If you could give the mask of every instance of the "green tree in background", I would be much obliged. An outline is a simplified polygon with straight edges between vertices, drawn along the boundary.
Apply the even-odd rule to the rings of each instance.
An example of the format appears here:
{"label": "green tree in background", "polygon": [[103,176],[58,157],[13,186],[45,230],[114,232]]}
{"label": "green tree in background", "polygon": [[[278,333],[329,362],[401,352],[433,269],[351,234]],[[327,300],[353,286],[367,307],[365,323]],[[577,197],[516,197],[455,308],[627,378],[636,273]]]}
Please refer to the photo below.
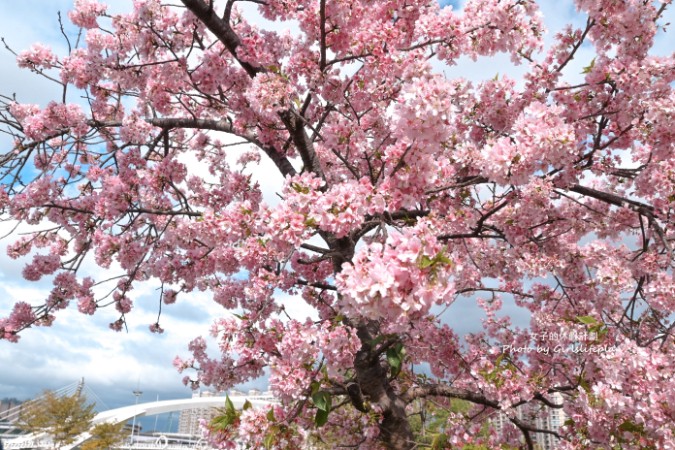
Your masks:
{"label": "green tree in background", "polygon": [[91,438],[85,442],[80,446],[81,450],[105,450],[117,447],[123,442],[127,435],[124,429],[125,423],[109,423],[107,422],[96,425],[90,430]]}
{"label": "green tree in background", "polygon": [[89,430],[95,415],[93,403],[88,404],[85,397],[78,394],[59,396],[53,392],[46,390],[42,396],[25,404],[21,412],[19,421],[22,429],[32,433],[48,433],[51,437],[55,448],[60,448],[74,442],[79,435]]}

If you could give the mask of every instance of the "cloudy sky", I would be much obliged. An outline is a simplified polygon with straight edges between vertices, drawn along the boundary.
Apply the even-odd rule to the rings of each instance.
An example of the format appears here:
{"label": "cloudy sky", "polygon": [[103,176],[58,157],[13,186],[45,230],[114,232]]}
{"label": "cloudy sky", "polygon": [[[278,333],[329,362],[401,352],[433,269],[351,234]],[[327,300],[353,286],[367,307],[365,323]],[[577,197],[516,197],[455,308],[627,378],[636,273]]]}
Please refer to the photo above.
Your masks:
{"label": "cloudy sky", "polygon": [[[186,343],[203,333],[220,311],[205,295],[194,295],[191,302],[180,302],[164,310],[162,325],[166,331],[162,336],[149,333],[147,326],[155,321],[157,296],[152,285],[136,288],[137,308],[129,317],[129,333],[113,333],[106,325],[117,318],[115,311],[100,311],[93,319],[71,310],[61,313],[53,327],[34,329],[24,333],[18,345],[0,341],[0,397],[30,398],[44,389],[58,389],[84,377],[88,385],[109,408],[134,403],[132,392],[138,386],[144,393],[140,401],[187,397],[191,392],[180,381],[182,377],[172,367],[172,360],[178,354],[186,355]],[[18,2],[0,1],[0,34],[13,49],[22,50],[37,41],[54,46],[58,53],[63,53],[63,43],[57,21],[57,12],[61,11],[66,21],[65,13],[72,4],[72,0],[23,0]],[[57,86],[16,68],[12,54],[0,48],[0,93],[16,93],[22,102],[43,103],[60,95]],[[6,239],[0,242],[0,316],[6,316],[15,301],[22,300],[36,303],[44,298],[48,284],[22,282],[20,262],[10,260],[5,254]],[[523,73],[524,67],[513,67],[506,56],[476,61],[463,60],[455,67],[442,69],[449,78],[461,76],[473,79],[490,79],[497,73],[517,76]],[[570,0],[543,1],[546,23],[551,33],[560,30],[564,23],[584,21],[576,13]],[[455,316],[457,329],[464,332],[480,327],[480,315],[468,300],[454,304],[448,313],[450,322]],[[581,68],[589,63],[592,57],[589,49],[582,49],[577,62],[568,68],[570,80],[580,76]],[[131,4],[131,0],[115,0],[113,11],[122,11]],[[672,45],[661,39],[657,52],[672,52]],[[0,138],[0,153],[7,151],[7,141]],[[4,235],[9,227],[0,225],[0,235]],[[527,317],[520,313],[518,321],[525,321]],[[264,380],[254,385],[264,389]],[[291,299],[286,299],[290,306],[294,303]]]}
{"label": "cloudy sky", "polygon": [[[131,392],[139,386],[143,394],[139,401],[190,397],[191,390],[181,384],[182,376],[173,369],[172,360],[177,355],[187,356],[187,343],[207,330],[212,320],[220,313],[219,307],[205,296],[194,295],[191,304],[178,302],[170,308],[163,308],[162,325],[166,330],[162,336],[148,332],[148,325],[156,320],[157,294],[153,285],[136,288],[137,307],[128,319],[129,332],[116,333],[108,329],[108,324],[118,318],[114,310],[101,310],[92,318],[71,310],[63,311],[52,327],[32,329],[23,334],[18,345],[0,340],[0,397],[30,398],[46,389],[58,389],[84,378],[89,388],[110,408],[132,404],[135,399]],[[65,14],[72,6],[72,0],[29,0],[18,2],[0,2],[0,35],[15,52],[25,49],[33,42],[42,42],[62,51],[64,44],[59,30],[57,13],[61,11],[67,22]],[[22,102],[43,104],[60,95],[57,86],[16,67],[13,55],[3,48],[0,52],[0,92],[4,94],[15,93]],[[15,301],[21,300],[36,303],[45,298],[50,283],[29,283],[21,280],[22,263],[7,257],[5,251],[9,238],[0,241],[0,316],[6,316]],[[114,10],[120,11],[132,3],[125,0],[114,0]],[[8,141],[0,137],[0,154],[7,151]],[[10,229],[9,224],[0,224],[0,235],[5,235]],[[262,381],[251,386],[264,388],[266,384]]]}

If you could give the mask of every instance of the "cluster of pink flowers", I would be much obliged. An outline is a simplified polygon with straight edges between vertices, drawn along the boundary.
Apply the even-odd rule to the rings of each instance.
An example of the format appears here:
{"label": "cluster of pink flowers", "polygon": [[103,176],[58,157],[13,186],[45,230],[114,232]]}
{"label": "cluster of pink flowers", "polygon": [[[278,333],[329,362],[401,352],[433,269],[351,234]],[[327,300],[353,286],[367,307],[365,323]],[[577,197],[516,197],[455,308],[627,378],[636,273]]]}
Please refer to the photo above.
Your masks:
{"label": "cluster of pink flowers", "polygon": [[452,272],[453,262],[448,256],[447,249],[435,239],[434,233],[427,223],[422,222],[413,228],[407,228],[399,233],[392,233],[391,240],[384,244],[377,242],[365,246],[357,252],[350,264],[345,264],[335,280],[343,296],[343,307],[352,315],[375,319],[385,317],[394,324],[405,326],[406,320],[423,318],[434,304],[450,304],[454,299],[454,286],[450,278]]}
{"label": "cluster of pink flowers", "polygon": [[31,305],[25,302],[17,302],[14,306],[12,312],[8,318],[0,319],[0,336],[5,339],[11,342],[18,342],[18,331],[30,325],[37,320],[37,316],[35,314]]}
{"label": "cluster of pink flowers", "polygon": [[463,23],[464,28],[469,34],[467,41],[467,50],[474,58],[480,55],[490,55],[500,52],[511,52],[513,62],[520,63],[522,54],[529,55],[540,49],[542,45],[541,38],[545,30],[537,3],[532,1],[510,0],[505,2],[500,0],[470,0],[464,5],[463,13],[467,20]]}
{"label": "cluster of pink flowers", "polygon": [[[673,206],[675,202],[673,56],[651,55],[671,1],[575,0],[582,28],[564,27],[543,54],[543,20],[534,0],[467,0],[460,11],[440,7],[438,0],[274,0],[255,2],[264,18],[292,24],[293,34],[249,22],[247,9],[232,8],[229,22],[222,22],[228,2],[185,1],[180,9],[159,0],[134,0],[131,13],[112,15],[96,0],[77,0],[69,18],[83,31],[83,45],[62,56],[38,43],[17,57],[18,64],[87,94],[88,107],[58,100],[42,106],[14,102],[0,95],[0,125],[13,136],[13,148],[3,158],[0,209],[11,219],[45,227],[8,245],[7,254],[25,264],[23,278],[53,283],[42,306],[19,302],[0,324],[0,338],[16,341],[23,328],[48,324],[69,304],[89,316],[97,311],[96,281],[76,273],[91,255],[100,268],[122,272],[110,283],[112,304],[120,315],[110,328],[120,331],[139,298],[137,283],[155,283],[164,305],[190,300],[191,292],[204,291],[237,316],[217,319],[211,331],[218,348],[209,349],[202,337],[189,343],[190,357],[174,361],[191,387],[207,384],[223,390],[266,374],[281,403],[269,411],[243,411],[230,432],[210,437],[220,448],[232,448],[235,437],[252,447],[299,448],[301,439],[339,437],[344,445],[377,448],[395,432],[387,421],[415,413],[416,395],[450,406],[445,396],[465,397],[487,411],[451,414],[443,425],[449,445],[521,446],[516,407],[521,403],[549,407],[552,393],[562,395],[569,423],[559,430],[561,448],[673,448],[673,317],[675,306]],[[507,52],[515,63],[528,63],[522,81],[503,76],[471,82],[436,70],[438,60],[451,66],[463,57],[476,58]],[[444,321],[469,303],[484,313],[481,332],[461,336]],[[258,176],[266,157],[281,172],[275,198],[268,194],[268,174]],[[314,320],[293,316],[280,294],[312,310]],[[514,426],[481,425],[499,409]],[[163,333],[159,318],[149,331]]]}
{"label": "cluster of pink flowers", "polygon": [[58,63],[58,59],[49,47],[39,43],[37,43],[32,45],[30,49],[20,53],[17,58],[17,62],[20,67],[47,69],[55,67]]}
{"label": "cluster of pink flowers", "polygon": [[97,19],[106,12],[107,6],[95,0],[75,0],[74,9],[69,12],[68,16],[74,24],[80,27],[88,29],[94,29],[98,26]]}
{"label": "cluster of pink flowers", "polygon": [[292,321],[287,324],[282,324],[278,322],[273,322],[267,331],[277,334],[275,346],[275,351],[270,359],[270,387],[277,396],[283,399],[297,399],[301,397],[305,388],[311,382],[315,369],[314,364],[318,359],[319,351],[316,332],[313,326],[309,323],[303,323]]}
{"label": "cluster of pink flowers", "polygon": [[292,84],[280,74],[270,73],[264,73],[255,77],[246,94],[246,98],[249,102],[252,109],[259,113],[265,122],[269,121],[273,123],[278,120],[277,113],[286,109],[290,106],[291,102],[295,101],[297,97],[295,90]]}
{"label": "cluster of pink flowers", "polygon": [[50,102],[45,109],[40,109],[35,105],[26,105],[12,104],[11,109],[21,120],[25,135],[28,138],[37,141],[44,139],[57,131],[63,131],[67,130],[77,136],[83,136],[89,129],[86,123],[86,118],[80,106],[75,104],[66,104],[54,102]]}
{"label": "cluster of pink flowers", "polygon": [[318,341],[317,345],[327,362],[329,374],[333,376],[339,376],[340,373],[345,373],[346,369],[353,366],[355,356],[360,348],[361,344],[355,329],[339,325],[335,325],[325,321],[316,332]]}
{"label": "cluster of pink flowers", "polygon": [[76,49],[61,60],[62,68],[60,75],[61,80],[66,83],[71,83],[76,87],[81,89],[95,83],[100,77],[102,69],[99,64],[95,64],[90,55],[85,49]]}
{"label": "cluster of pink flowers", "polygon": [[553,167],[561,167],[571,163],[579,157],[575,144],[576,140],[574,130],[561,119],[562,107],[550,107],[538,102],[529,105],[515,121],[511,136],[499,138],[484,147],[481,155],[484,162],[483,172],[493,180],[500,183],[525,184],[529,182],[532,175],[538,171],[546,171]]}

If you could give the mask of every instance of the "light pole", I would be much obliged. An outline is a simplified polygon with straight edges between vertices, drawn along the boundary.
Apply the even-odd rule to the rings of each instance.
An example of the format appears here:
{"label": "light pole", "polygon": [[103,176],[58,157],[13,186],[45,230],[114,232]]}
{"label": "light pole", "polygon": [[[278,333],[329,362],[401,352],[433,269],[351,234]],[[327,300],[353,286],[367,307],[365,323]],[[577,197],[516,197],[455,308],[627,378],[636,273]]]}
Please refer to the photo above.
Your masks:
{"label": "light pole", "polygon": [[[135,428],[135,424],[137,413],[137,411],[134,411],[133,419],[132,422],[132,426],[130,443],[130,447],[133,446],[133,439]],[[132,392],[135,397],[135,404],[137,407],[139,399],[139,398],[142,394],[144,392],[140,391],[138,388]]]}

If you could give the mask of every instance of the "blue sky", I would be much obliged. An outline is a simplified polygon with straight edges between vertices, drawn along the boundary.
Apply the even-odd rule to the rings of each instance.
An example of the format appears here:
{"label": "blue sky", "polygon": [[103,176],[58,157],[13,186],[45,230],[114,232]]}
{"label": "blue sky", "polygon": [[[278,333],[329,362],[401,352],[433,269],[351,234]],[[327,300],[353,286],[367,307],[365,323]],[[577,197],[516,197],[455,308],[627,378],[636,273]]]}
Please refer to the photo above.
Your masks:
{"label": "blue sky", "polygon": [[[140,401],[186,397],[192,393],[180,383],[181,377],[170,364],[177,354],[185,355],[187,342],[207,330],[210,323],[221,311],[205,294],[194,294],[191,303],[179,303],[170,308],[165,308],[162,325],[167,331],[162,335],[151,334],[147,327],[155,318],[156,293],[154,284],[137,288],[138,308],[129,317],[129,333],[115,333],[107,329],[107,324],[117,318],[115,311],[104,311],[91,318],[70,310],[61,315],[53,327],[28,330],[17,345],[0,341],[0,397],[30,398],[45,388],[57,389],[84,377],[89,385],[108,406],[115,407],[134,403],[132,392],[138,385],[144,393]],[[57,22],[57,11],[66,12],[73,3],[69,0],[23,0],[19,2],[0,2],[0,34],[14,50],[22,50],[37,41],[63,49]],[[16,68],[13,55],[0,48],[0,92],[4,94],[15,92],[22,102],[46,103],[50,98],[60,98],[57,86]],[[0,315],[5,317],[15,300],[38,301],[45,297],[45,292],[49,287],[47,283],[26,283],[21,278],[21,265],[5,256],[4,248],[8,243],[0,240]],[[498,72],[516,77],[524,72],[525,67],[514,67],[505,55],[473,61],[462,59],[458,65],[443,70],[449,78],[461,76],[472,79],[490,79]],[[546,25],[554,33],[571,20],[580,21],[570,0],[552,1],[543,1]],[[449,315],[463,319],[453,321],[460,331],[467,332],[480,326],[480,315],[473,306],[461,300],[450,308]],[[593,56],[582,50],[577,63],[570,65],[570,78],[578,76]],[[122,10],[130,5],[130,0],[115,0],[113,10]],[[660,51],[672,51],[672,45],[664,41],[659,44]],[[6,152],[8,142],[0,136],[0,152]],[[455,9],[461,8],[461,1],[445,1],[441,4],[452,3]],[[264,388],[264,380],[249,387]],[[0,225],[0,235],[7,228]],[[275,189],[267,185],[269,192]]]}

